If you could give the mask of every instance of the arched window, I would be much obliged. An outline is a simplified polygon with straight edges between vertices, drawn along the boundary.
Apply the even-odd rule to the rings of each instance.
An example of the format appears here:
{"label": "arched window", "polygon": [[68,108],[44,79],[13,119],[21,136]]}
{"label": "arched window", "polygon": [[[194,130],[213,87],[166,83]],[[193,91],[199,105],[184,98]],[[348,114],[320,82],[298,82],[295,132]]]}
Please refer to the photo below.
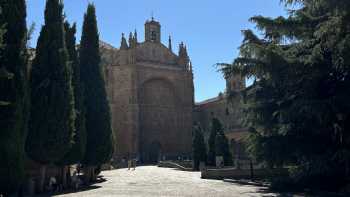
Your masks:
{"label": "arched window", "polygon": [[151,41],[156,41],[156,37],[157,35],[155,31],[151,31]]}

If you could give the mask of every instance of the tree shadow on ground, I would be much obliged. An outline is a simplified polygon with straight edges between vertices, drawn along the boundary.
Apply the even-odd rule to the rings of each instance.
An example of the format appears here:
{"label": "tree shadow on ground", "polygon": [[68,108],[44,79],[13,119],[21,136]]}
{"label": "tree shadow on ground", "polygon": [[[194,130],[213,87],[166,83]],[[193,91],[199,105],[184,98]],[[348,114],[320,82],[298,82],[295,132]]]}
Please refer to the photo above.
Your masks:
{"label": "tree shadow on ground", "polygon": [[80,187],[81,188],[74,190],[76,189],[67,189],[59,192],[49,193],[37,195],[34,196],[37,197],[50,197],[60,195],[70,194],[74,194],[87,191],[95,190],[100,188],[103,186],[98,186],[94,184],[97,184],[102,183],[107,181],[107,179],[106,179],[101,176],[99,176],[97,180],[89,185],[84,185]]}
{"label": "tree shadow on ground", "polygon": [[253,184],[244,183],[236,182],[235,183],[231,182],[226,182],[228,183],[236,185],[258,187],[257,191],[251,192],[245,192],[245,194],[259,194],[263,197],[347,197],[350,195],[343,193],[336,193],[321,191],[291,191],[293,190],[287,191],[279,191],[271,189],[267,186],[260,186]]}
{"label": "tree shadow on ground", "polygon": [[305,194],[289,193],[290,192],[283,193],[279,193],[271,190],[267,188],[261,188],[254,192],[246,192],[243,194],[258,194],[262,196],[263,197],[296,197],[294,196],[302,197],[307,196],[312,197],[310,196]]}
{"label": "tree shadow on ground", "polygon": [[303,193],[289,192],[280,192],[274,191],[268,188],[268,186],[261,186],[254,184],[241,183],[237,182],[238,183],[225,182],[228,183],[235,185],[257,187],[259,188],[256,191],[252,192],[246,192],[243,194],[259,194],[263,197],[294,197],[296,196],[303,197],[305,196],[312,197],[312,195],[307,195]]}

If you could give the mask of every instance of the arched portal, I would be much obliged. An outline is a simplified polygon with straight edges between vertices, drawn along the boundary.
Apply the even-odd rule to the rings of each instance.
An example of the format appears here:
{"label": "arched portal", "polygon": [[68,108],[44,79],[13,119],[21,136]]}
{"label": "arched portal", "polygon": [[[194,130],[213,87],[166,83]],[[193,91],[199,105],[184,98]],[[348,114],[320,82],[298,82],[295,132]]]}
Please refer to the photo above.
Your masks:
{"label": "arched portal", "polygon": [[165,153],[171,151],[172,147],[175,147],[176,132],[180,130],[179,125],[181,125],[179,110],[181,104],[175,92],[175,89],[171,82],[165,79],[160,79],[147,80],[141,87],[139,96],[140,108],[140,139],[139,141],[140,145],[141,161],[148,163],[153,163],[159,160],[161,143],[163,145],[162,150]]}

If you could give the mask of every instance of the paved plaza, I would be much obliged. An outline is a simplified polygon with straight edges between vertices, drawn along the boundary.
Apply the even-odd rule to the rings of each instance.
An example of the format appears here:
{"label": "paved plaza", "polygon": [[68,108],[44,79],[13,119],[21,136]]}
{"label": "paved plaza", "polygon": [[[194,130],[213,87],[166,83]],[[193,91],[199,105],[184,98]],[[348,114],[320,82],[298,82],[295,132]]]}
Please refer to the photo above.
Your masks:
{"label": "paved plaza", "polygon": [[68,194],[58,195],[64,197],[91,197],[95,196],[102,197],[116,196],[129,197],[142,197],[173,196],[185,197],[189,196],[202,197],[244,197],[267,196],[280,196],[277,194],[266,192],[266,188],[234,184],[216,180],[205,180],[200,178],[200,172],[188,172],[180,171],[175,169],[161,168],[154,166],[142,166],[144,167],[139,167],[134,171],[129,171],[126,169],[121,169],[103,172],[102,174],[106,180],[106,181],[93,185],[88,190]]}

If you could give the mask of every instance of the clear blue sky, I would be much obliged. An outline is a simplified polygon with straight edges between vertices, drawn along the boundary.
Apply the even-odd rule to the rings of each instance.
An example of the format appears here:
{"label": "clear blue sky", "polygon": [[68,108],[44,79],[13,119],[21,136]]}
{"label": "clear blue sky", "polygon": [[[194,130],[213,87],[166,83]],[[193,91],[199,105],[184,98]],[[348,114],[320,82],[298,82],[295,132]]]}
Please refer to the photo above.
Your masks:
{"label": "clear blue sky", "polygon": [[[92,2],[96,5],[100,38],[118,48],[122,31],[126,33],[137,29],[139,36],[138,40],[143,40],[144,28],[144,22],[151,17],[153,11],[155,19],[161,23],[162,27],[162,39],[164,44],[167,44],[168,35],[171,35],[173,39],[173,45],[176,51],[179,42],[184,41],[188,48],[189,54],[194,66],[195,88],[195,93],[196,101],[201,101],[218,95],[219,91],[224,91],[225,87],[225,82],[221,73],[217,72],[214,64],[220,62],[225,62],[230,63],[238,54],[238,48],[241,44],[242,38],[241,30],[249,28],[254,28],[254,25],[248,22],[249,18],[255,15],[261,15],[273,17],[286,14],[284,6],[280,4],[280,0],[140,0],[136,0],[132,1],[128,0],[121,1],[115,0],[64,0],[66,16],[70,22],[77,22],[78,28],[78,39],[80,38],[83,15],[86,9],[88,2]],[[37,37],[43,22],[43,13],[46,0],[27,0],[28,12],[28,24],[34,22],[37,26],[31,42],[31,46],[35,46]]]}

